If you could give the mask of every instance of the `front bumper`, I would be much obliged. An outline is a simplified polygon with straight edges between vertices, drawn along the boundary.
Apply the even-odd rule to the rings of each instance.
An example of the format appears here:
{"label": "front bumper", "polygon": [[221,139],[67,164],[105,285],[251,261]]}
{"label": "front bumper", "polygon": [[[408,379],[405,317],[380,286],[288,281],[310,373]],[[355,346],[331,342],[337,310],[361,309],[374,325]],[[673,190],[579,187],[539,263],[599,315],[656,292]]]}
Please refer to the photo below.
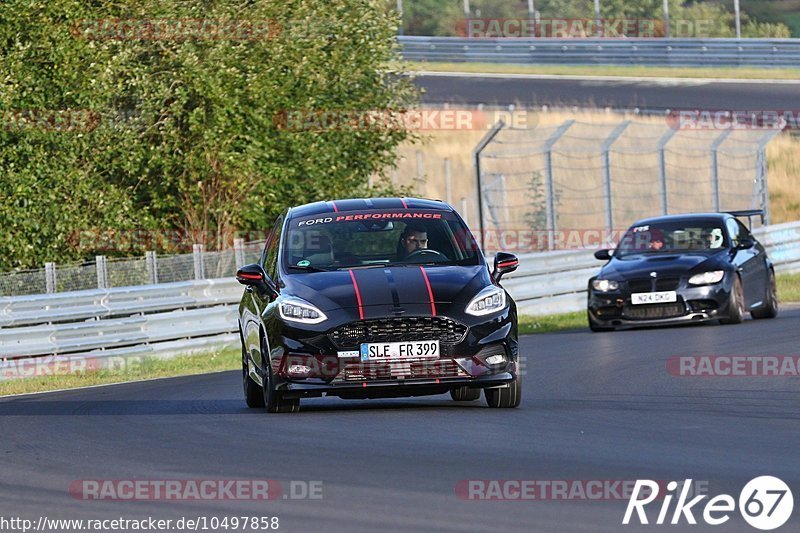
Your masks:
{"label": "front bumper", "polygon": [[669,304],[656,304],[632,305],[631,292],[622,287],[618,291],[601,292],[589,287],[588,294],[588,310],[591,320],[600,326],[613,327],[624,327],[674,325],[712,321],[727,317],[729,313],[728,305],[732,283],[730,277],[726,276],[719,284],[701,286],[690,286],[683,280],[676,290],[677,302]]}
{"label": "front bumper", "polygon": [[[342,353],[358,351],[360,342],[353,337],[344,341],[332,333],[348,324],[333,324],[323,331],[302,329],[292,325],[280,324],[280,341],[271,346],[269,361],[272,369],[274,388],[289,397],[301,397],[331,395],[349,398],[412,396],[444,393],[456,387],[467,386],[473,388],[503,387],[516,378],[518,371],[518,352],[516,311],[513,305],[491,317],[459,317],[458,324],[466,328],[462,338],[440,343],[440,357],[427,359],[411,358],[382,361],[361,361],[360,357],[342,356]],[[486,357],[503,354],[503,362],[496,364],[487,364]],[[410,335],[400,333],[385,342],[412,340]],[[413,316],[401,320],[414,320]]]}

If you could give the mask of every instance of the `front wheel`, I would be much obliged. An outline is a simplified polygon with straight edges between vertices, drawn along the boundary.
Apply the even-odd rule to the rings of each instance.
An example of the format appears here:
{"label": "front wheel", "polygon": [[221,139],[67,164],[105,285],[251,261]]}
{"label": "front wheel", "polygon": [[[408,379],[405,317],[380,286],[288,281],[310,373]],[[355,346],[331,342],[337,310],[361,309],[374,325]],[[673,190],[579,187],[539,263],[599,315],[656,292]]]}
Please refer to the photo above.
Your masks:
{"label": "front wheel", "polygon": [[480,395],[480,389],[476,389],[470,388],[466,386],[462,386],[450,390],[450,394],[453,400],[458,401],[473,401],[479,399]]}
{"label": "front wheel", "polygon": [[494,408],[515,408],[519,406],[521,402],[521,378],[518,374],[515,379],[507,385],[510,385],[505,388],[490,388],[484,389],[484,393],[486,401],[489,407]]}
{"label": "front wheel", "polygon": [[269,413],[294,413],[299,412],[300,398],[287,399],[282,392],[275,390],[275,383],[268,357],[264,355],[270,353],[262,348],[262,358],[266,367],[262,380],[264,384],[262,388],[264,406]]}
{"label": "front wheel", "polygon": [[260,386],[249,376],[246,352],[243,346],[242,361],[243,389],[246,405],[250,408],[263,408],[265,404],[261,386]]}
{"label": "front wheel", "polygon": [[728,318],[720,319],[720,323],[725,324],[738,324],[742,322],[744,318],[745,309],[744,308],[744,296],[741,281],[738,276],[739,275],[734,274],[734,282],[729,296],[728,305]]}
{"label": "front wheel", "polygon": [[769,272],[769,277],[763,306],[758,309],[751,312],[751,316],[755,319],[764,319],[777,317],[778,313],[778,302],[776,282],[774,273],[771,269]]}

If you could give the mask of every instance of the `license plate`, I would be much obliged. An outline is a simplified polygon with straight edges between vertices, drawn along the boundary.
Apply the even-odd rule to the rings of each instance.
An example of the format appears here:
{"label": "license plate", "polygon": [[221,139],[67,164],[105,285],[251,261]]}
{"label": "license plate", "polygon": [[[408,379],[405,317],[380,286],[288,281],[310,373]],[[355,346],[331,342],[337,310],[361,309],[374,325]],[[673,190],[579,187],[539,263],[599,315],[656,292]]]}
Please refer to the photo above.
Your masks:
{"label": "license plate", "polygon": [[439,358],[439,341],[415,341],[413,342],[364,343],[360,344],[360,351],[361,361],[387,360],[417,358]]}
{"label": "license plate", "polygon": [[639,293],[632,293],[631,298],[632,304],[636,305],[643,304],[666,303],[677,302],[677,295],[676,291],[663,291],[661,292]]}

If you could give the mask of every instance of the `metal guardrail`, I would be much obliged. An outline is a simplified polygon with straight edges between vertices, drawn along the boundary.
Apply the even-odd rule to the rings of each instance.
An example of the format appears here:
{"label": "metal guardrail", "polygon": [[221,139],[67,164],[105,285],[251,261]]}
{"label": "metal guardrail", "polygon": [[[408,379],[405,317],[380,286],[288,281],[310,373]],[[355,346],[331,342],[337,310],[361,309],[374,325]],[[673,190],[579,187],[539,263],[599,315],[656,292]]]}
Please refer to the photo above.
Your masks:
{"label": "metal guardrail", "polygon": [[800,39],[735,39],[729,38],[691,39],[639,38],[609,39],[501,38],[433,37],[421,36],[398,36],[404,59],[415,61],[512,63],[525,64],[623,65],[718,67],[725,66],[800,67]]}
{"label": "metal guardrail", "polygon": [[[18,358],[53,355],[97,357],[174,354],[238,344],[237,305],[242,293],[241,287],[232,277],[157,285],[6,298],[0,299],[0,356],[0,371]],[[593,257],[593,249],[536,253],[520,256],[520,268],[505,278],[504,284],[516,301],[521,313],[539,315],[581,310],[585,308],[587,279],[599,269],[601,263]],[[754,233],[766,247],[779,272],[800,271],[800,221],[755,229]]]}

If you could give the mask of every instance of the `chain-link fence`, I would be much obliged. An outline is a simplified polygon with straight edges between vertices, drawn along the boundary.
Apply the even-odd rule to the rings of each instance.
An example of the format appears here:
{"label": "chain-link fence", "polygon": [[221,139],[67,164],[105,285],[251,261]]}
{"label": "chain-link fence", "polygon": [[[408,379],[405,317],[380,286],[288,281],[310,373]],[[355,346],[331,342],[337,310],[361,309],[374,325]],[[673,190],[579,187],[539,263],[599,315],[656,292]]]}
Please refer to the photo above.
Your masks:
{"label": "chain-link fence", "polygon": [[[540,231],[545,238],[530,239],[528,251],[574,247],[565,242],[565,234],[593,230],[611,236],[640,218],[662,214],[763,208],[769,224],[765,147],[778,132],[759,130],[694,131],[674,129],[665,125],[624,121],[612,124],[592,124],[569,120],[557,126],[528,129],[500,129],[476,158],[480,187],[480,229],[484,236],[523,229]],[[487,249],[503,240],[485,242]]]}
{"label": "chain-link fence", "polygon": [[195,245],[192,253],[160,256],[148,251],[144,257],[130,258],[108,258],[98,255],[94,261],[81,264],[65,264],[47,263],[45,268],[10,272],[0,274],[0,296],[17,296],[105,288],[165,283],[201,279],[212,279],[233,276],[239,266],[257,261],[265,244],[264,240],[247,242],[237,239],[233,249],[222,251],[206,251],[202,245]]}

